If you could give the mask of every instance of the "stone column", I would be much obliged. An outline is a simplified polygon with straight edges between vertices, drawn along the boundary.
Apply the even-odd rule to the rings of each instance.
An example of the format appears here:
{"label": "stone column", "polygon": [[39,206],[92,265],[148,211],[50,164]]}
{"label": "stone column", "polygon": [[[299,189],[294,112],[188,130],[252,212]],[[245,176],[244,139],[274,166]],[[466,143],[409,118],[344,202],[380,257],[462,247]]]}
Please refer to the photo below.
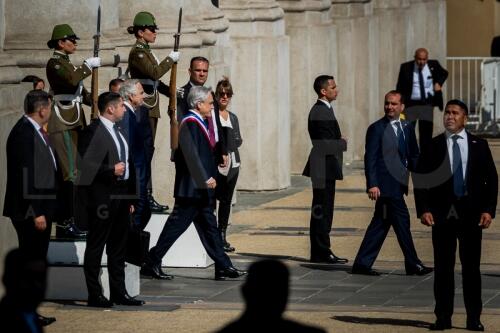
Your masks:
{"label": "stone column", "polygon": [[366,129],[373,118],[372,114],[380,115],[382,110],[377,98],[379,94],[378,79],[378,34],[377,27],[372,17],[373,10],[372,3],[360,0],[346,2],[342,0],[332,0],[331,16],[337,28],[337,62],[338,72],[336,81],[339,88],[339,94],[335,108],[342,132],[348,141],[348,149],[344,156],[345,163],[349,163],[355,160],[359,161],[363,159]]}
{"label": "stone column", "polygon": [[235,92],[232,109],[239,117],[243,140],[243,144],[240,150],[242,158],[242,166],[240,174],[239,188],[250,190],[272,190],[284,188],[290,185],[290,87],[289,38],[285,34],[284,12],[275,0],[220,0],[220,6],[230,23],[229,33],[232,49],[231,78]]}
{"label": "stone column", "polygon": [[308,114],[311,107],[316,101],[317,96],[313,89],[313,82],[318,75],[325,74],[336,75],[336,31],[328,11],[331,6],[331,0],[277,0],[285,12],[286,33],[290,38],[290,94],[291,134],[291,173],[301,174],[307,160],[311,146],[307,125]]}

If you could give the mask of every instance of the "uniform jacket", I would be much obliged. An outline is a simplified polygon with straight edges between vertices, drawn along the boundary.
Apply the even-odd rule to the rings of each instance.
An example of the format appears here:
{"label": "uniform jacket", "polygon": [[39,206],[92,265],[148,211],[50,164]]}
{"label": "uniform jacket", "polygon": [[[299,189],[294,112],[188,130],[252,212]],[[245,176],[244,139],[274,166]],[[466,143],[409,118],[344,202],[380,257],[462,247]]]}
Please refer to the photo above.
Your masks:
{"label": "uniform jacket", "polygon": [[387,197],[400,198],[408,192],[409,171],[415,170],[419,152],[414,129],[405,121],[401,121],[403,131],[405,139],[407,168],[401,160],[398,144],[398,139],[388,117],[383,117],[369,126],[366,135],[365,151],[364,160],[366,183],[367,190],[373,187],[379,187],[382,197]]}
{"label": "uniform jacket", "polygon": [[[410,61],[405,63],[401,64],[396,89],[401,92],[406,102],[410,102],[413,86],[413,76],[415,61]],[[430,70],[432,77],[433,84],[438,83],[442,86],[446,80],[448,75],[448,71],[442,67],[437,60],[428,60],[427,64]],[[432,106],[437,106],[441,110],[443,110],[443,98],[442,91],[435,91],[432,100],[431,99]]]}
{"label": "uniform jacket", "polygon": [[[453,176],[446,141],[446,137],[444,133],[433,138],[430,144],[422,148],[422,152],[418,161],[417,170],[420,176],[415,178],[415,196],[417,212],[419,217],[426,212],[431,212],[436,220],[442,220],[446,219],[455,200],[453,185]],[[496,210],[498,187],[498,177],[496,169],[487,141],[467,132],[468,144],[468,159],[465,177],[467,201],[468,205],[467,210],[473,217],[479,219],[481,213],[489,213],[494,219]]]}
{"label": "uniform jacket", "polygon": [[[129,176],[128,180],[120,180],[114,173],[114,165],[119,163],[119,153],[117,148],[111,135],[99,119],[95,119],[82,133],[79,142],[79,152],[81,160],[79,166],[78,185],[88,193],[89,202],[90,206],[109,205],[113,199],[122,199],[129,200],[133,205],[137,198],[135,171],[130,146],[128,159],[129,165]],[[122,190],[125,186],[127,188],[126,193]],[[125,193],[128,197],[121,197]],[[117,194],[120,197],[112,197]]]}
{"label": "uniform jacket", "polygon": [[55,216],[57,205],[56,195],[61,175],[56,169],[49,149],[34,127],[24,115],[15,125],[11,131],[7,140],[7,183],[3,215],[15,220],[22,220],[43,215],[50,219]]}
{"label": "uniform jacket", "polygon": [[179,132],[179,147],[175,152],[175,163],[176,171],[174,193],[174,198],[186,198],[207,200],[214,197],[215,191],[207,188],[206,181],[212,177],[216,180],[217,170],[214,153],[209,141],[208,134],[208,130],[204,130],[203,125],[193,120],[182,121]]}
{"label": "uniform jacket", "polygon": [[[84,64],[80,66],[74,66],[71,62],[68,55],[55,51],[49,60],[46,66],[46,72],[47,78],[54,96],[65,94],[73,95],[77,93],[81,81],[92,74],[91,69]],[[60,121],[53,109],[47,130],[51,133],[76,128],[80,128],[86,125],[86,121],[83,109],[81,109],[79,121],[72,125],[67,125]],[[67,110],[60,108],[60,113],[64,120],[71,123],[77,119],[77,110],[76,106]],[[87,105],[91,105],[91,96],[87,90],[83,88],[82,93],[83,103]],[[62,102],[62,104],[68,105],[68,102]]]}
{"label": "uniform jacket", "polygon": [[343,179],[342,169],[343,157],[343,153],[347,148],[347,142],[341,138],[341,131],[337,120],[332,109],[328,108],[325,103],[318,100],[310,111],[308,119],[308,131],[313,146],[309,155],[309,157],[302,175],[310,177],[314,180],[338,180]]}
{"label": "uniform jacket", "polygon": [[149,84],[142,83],[145,93],[153,96],[145,99],[144,101],[150,109],[149,117],[160,118],[159,96],[158,93],[159,92],[169,97],[169,87],[159,80],[162,76],[169,71],[173,64],[172,58],[167,57],[161,62],[157,61],[151,50],[149,45],[137,41],[132,48],[129,54],[128,62],[128,66],[131,78],[143,80],[148,79],[154,81],[159,81],[157,89],[156,91],[153,86]]}

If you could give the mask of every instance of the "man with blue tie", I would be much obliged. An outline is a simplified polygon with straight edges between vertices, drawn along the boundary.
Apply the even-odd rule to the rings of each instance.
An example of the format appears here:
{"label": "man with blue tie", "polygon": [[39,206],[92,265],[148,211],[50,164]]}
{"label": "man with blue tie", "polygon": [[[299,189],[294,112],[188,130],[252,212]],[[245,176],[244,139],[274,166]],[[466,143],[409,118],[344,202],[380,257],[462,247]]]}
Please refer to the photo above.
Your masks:
{"label": "man with blue tie", "polygon": [[424,275],[430,273],[432,269],[423,265],[416,253],[410,229],[410,217],[404,198],[408,193],[409,172],[415,170],[419,152],[413,127],[409,125],[406,121],[400,120],[400,115],[404,108],[403,98],[400,92],[392,90],[385,95],[384,110],[385,116],[369,126],[366,136],[365,154],[364,161],[368,195],[370,199],[376,201],[374,215],[368,227],[352,268],[352,273],[376,276],[380,274],[372,268],[389,230],[392,225],[405,259],[406,275]]}
{"label": "man with blue tie", "polygon": [[451,319],[453,312],[455,288],[454,275],[457,241],[462,269],[463,295],[467,316],[467,330],[484,331],[484,327],[480,321],[480,317],[482,309],[480,265],[482,230],[488,228],[495,216],[498,190],[498,178],[496,168],[487,141],[473,135],[465,130],[468,112],[467,104],[455,99],[447,102],[443,119],[445,132],[432,139],[429,145],[423,147],[417,166],[418,174],[415,178],[415,195],[417,214],[423,224],[432,227],[432,237],[435,267],[434,289],[436,322],[430,326],[430,330],[443,330],[452,328]]}

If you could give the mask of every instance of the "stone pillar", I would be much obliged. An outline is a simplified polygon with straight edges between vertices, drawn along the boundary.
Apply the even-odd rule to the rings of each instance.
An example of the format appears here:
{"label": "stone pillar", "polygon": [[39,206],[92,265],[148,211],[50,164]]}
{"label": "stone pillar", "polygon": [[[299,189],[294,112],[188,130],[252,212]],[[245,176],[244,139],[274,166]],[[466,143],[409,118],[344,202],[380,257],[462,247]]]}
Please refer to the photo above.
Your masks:
{"label": "stone pillar", "polygon": [[373,11],[372,3],[360,0],[346,2],[342,0],[332,0],[331,16],[337,28],[337,64],[338,70],[336,82],[339,88],[339,94],[335,108],[342,133],[348,139],[348,149],[344,156],[344,161],[348,163],[363,159],[366,129],[373,118],[372,114],[380,115],[382,110],[377,98],[379,94],[378,79],[378,35],[377,26],[374,22],[372,16]]}
{"label": "stone pillar", "polygon": [[[181,5],[183,9],[182,26],[182,34],[180,40],[180,47],[181,57],[178,64],[177,81],[178,88],[184,85],[189,81],[188,70],[191,58],[195,56],[203,56],[210,60],[210,68],[207,86],[212,86],[215,90],[215,85],[222,75],[229,75],[230,66],[228,27],[228,23],[222,11],[213,6],[210,0],[175,0],[171,1],[149,0],[138,2],[134,0],[122,0],[119,5],[120,19],[120,31],[123,31],[125,38],[116,45],[121,58],[121,65],[123,72],[127,68],[128,54],[135,39],[133,35],[127,34],[126,28],[132,25],[134,16],[140,11],[149,11],[155,16],[159,31],[156,42],[151,45],[156,55],[161,59],[167,56],[173,48],[174,40],[173,36],[177,29],[179,9]],[[158,130],[156,135],[155,152],[152,168],[153,188],[155,196],[159,202],[173,206],[173,194],[175,171],[174,165],[170,160],[169,119],[167,115],[168,99],[160,94],[161,117],[158,124]],[[170,71],[161,80],[169,85]]]}
{"label": "stone pillar", "polygon": [[331,0],[277,0],[285,12],[286,33],[290,38],[290,81],[291,149],[291,173],[301,174],[307,160],[311,146],[307,125],[308,114],[311,107],[316,102],[317,96],[313,88],[314,79],[320,74],[328,74],[336,76],[336,31],[328,12],[331,6]]}
{"label": "stone pillar", "polygon": [[3,49],[5,36],[5,0],[0,0],[0,50]]}
{"label": "stone pillar", "polygon": [[290,87],[289,38],[285,34],[284,12],[275,0],[220,0],[220,6],[230,23],[229,33],[232,49],[231,78],[235,92],[232,109],[239,117],[243,140],[243,144],[241,148],[242,164],[239,183],[239,188],[250,190],[272,190],[284,188],[290,185]]}

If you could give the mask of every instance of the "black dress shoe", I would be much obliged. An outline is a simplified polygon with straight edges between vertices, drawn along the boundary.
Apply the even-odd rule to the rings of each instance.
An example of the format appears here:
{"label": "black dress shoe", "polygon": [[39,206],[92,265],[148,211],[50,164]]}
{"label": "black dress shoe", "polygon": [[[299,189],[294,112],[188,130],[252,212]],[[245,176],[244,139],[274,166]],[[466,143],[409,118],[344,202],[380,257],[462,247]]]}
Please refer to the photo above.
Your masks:
{"label": "black dress shoe", "polygon": [[341,258],[336,256],[332,253],[326,257],[318,257],[320,258],[315,257],[311,257],[311,262],[314,263],[336,264],[346,264],[348,261],[349,260],[345,258]]}
{"label": "black dress shoe", "polygon": [[485,329],[482,323],[478,320],[467,320],[466,329],[472,331],[484,331]]}
{"label": "black dress shoe", "polygon": [[90,307],[109,308],[113,307],[113,303],[104,296],[102,295],[98,295],[100,296],[90,297],[88,299],[88,304],[86,304]]}
{"label": "black dress shoe", "polygon": [[136,306],[141,306],[145,304],[144,300],[139,300],[125,293],[124,295],[110,297],[110,301],[115,304],[117,305]]}
{"label": "black dress shoe", "polygon": [[370,268],[358,265],[353,265],[351,272],[351,274],[356,274],[372,276],[380,276],[380,273]]}
{"label": "black dress shoe", "polygon": [[46,317],[39,314],[38,315],[38,321],[41,326],[47,326],[55,322],[56,320],[56,318],[54,317]]}
{"label": "black dress shoe", "polygon": [[439,319],[434,323],[429,326],[429,330],[435,331],[440,330],[451,329],[452,327],[451,320],[439,320]]}
{"label": "black dress shoe", "polygon": [[247,272],[242,270],[239,270],[232,266],[222,269],[217,269],[215,272],[215,280],[225,280],[228,278],[237,278],[247,274]]}
{"label": "black dress shoe", "polygon": [[156,279],[165,280],[172,280],[174,277],[171,275],[164,273],[162,269],[159,265],[155,265],[149,266],[151,265],[146,265],[141,268],[141,269],[140,273],[143,275],[152,277]]}
{"label": "black dress shoe", "polygon": [[406,271],[406,275],[417,275],[421,276],[426,275],[432,272],[433,270],[433,268],[424,266],[423,264],[419,264],[414,267],[410,269],[407,268]]}
{"label": "black dress shoe", "polygon": [[87,233],[87,232],[80,230],[75,223],[73,219],[69,219],[57,224],[56,225],[56,238],[61,239],[75,239],[82,240],[86,239]]}
{"label": "black dress shoe", "polygon": [[149,194],[148,197],[148,202],[152,213],[163,213],[167,211],[168,211],[169,207],[166,205],[162,205],[158,203],[155,199],[152,194]]}

